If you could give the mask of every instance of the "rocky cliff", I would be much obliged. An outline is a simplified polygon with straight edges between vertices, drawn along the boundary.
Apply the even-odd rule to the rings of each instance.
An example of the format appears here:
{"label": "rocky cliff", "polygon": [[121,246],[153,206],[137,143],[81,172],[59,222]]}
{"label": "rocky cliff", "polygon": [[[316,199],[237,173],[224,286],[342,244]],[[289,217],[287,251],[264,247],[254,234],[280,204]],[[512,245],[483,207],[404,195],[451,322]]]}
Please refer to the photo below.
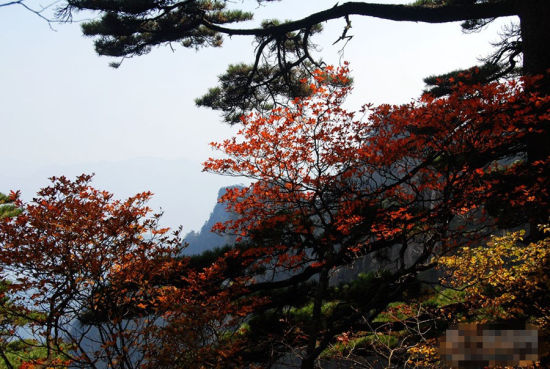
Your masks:
{"label": "rocky cliff", "polygon": [[[188,245],[183,252],[184,255],[194,255],[199,254],[205,251],[231,244],[234,244],[236,236],[230,235],[220,235],[213,232],[211,230],[214,225],[219,222],[224,222],[233,219],[235,219],[236,215],[227,211],[224,203],[217,202],[207,221],[204,223],[199,232],[192,231],[185,236],[185,241]],[[224,187],[219,190],[217,197],[218,200],[224,195],[228,188],[233,188],[237,186],[233,186],[231,187]]]}

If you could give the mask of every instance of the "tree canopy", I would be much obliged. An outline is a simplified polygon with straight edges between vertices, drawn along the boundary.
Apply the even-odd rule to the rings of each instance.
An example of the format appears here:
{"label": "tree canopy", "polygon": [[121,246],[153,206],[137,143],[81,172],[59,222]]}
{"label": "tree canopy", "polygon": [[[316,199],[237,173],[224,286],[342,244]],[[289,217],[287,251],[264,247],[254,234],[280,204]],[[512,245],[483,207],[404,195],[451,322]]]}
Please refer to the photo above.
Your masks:
{"label": "tree canopy", "polygon": [[[408,5],[361,2],[336,3],[332,8],[313,13],[301,19],[289,21],[265,20],[259,28],[238,28],[237,23],[252,19],[252,13],[228,7],[228,2],[207,0],[179,1],[172,0],[112,1],[69,0],[60,11],[59,16],[69,17],[76,10],[91,10],[99,13],[98,18],[83,24],[83,34],[96,38],[95,45],[97,54],[124,58],[142,55],[149,52],[154,46],[178,44],[194,48],[223,46],[223,36],[253,36],[255,41],[255,54],[252,62],[229,66],[226,73],[219,77],[220,84],[196,101],[198,105],[210,107],[221,111],[226,121],[236,123],[240,116],[252,109],[267,110],[281,102],[303,95],[299,81],[323,65],[322,60],[315,59],[312,49],[316,46],[312,40],[315,34],[321,31],[323,22],[344,18],[347,23],[339,39],[344,41],[351,26],[350,16],[374,17],[395,21],[407,21],[437,23],[463,21],[462,27],[466,30],[479,30],[487,23],[499,17],[516,15],[520,18],[520,25],[509,30],[493,55],[487,59],[485,79],[491,80],[515,71],[520,62],[518,58],[522,53],[524,72],[530,74],[543,74],[550,66],[550,56],[545,45],[550,44],[548,26],[546,20],[550,14],[549,5],[545,0],[469,0],[465,1],[447,0],[420,0]],[[272,0],[258,0],[259,3],[268,3]]]}
{"label": "tree canopy", "polygon": [[[427,95],[417,102],[400,106],[366,106],[358,113],[344,111],[342,104],[350,89],[346,68],[327,68],[315,72],[314,80],[307,85],[312,95],[295,99],[289,107],[274,108],[268,115],[252,114],[242,117],[243,126],[237,137],[212,145],[227,157],[207,160],[205,170],[227,175],[247,177],[256,180],[250,186],[229,191],[222,199],[240,218],[217,225],[216,230],[248,237],[244,245],[227,252],[224,257],[240,262],[246,269],[247,289],[265,293],[274,300],[252,319],[250,350],[259,345],[258,351],[270,350],[274,356],[265,360],[278,360],[292,347],[300,358],[300,368],[314,368],[320,356],[339,335],[349,331],[371,331],[389,304],[420,293],[421,272],[434,267],[434,256],[458,253],[466,246],[481,242],[499,226],[518,226],[548,216],[548,160],[532,162],[525,159],[527,134],[542,131],[549,99],[527,90],[534,81],[481,84],[457,82],[448,96],[437,98]],[[334,276],[343,269],[367,256],[385,255],[390,264],[366,269],[373,275],[364,280],[357,279],[354,287],[338,289]],[[304,316],[289,308],[310,310]],[[300,299],[295,298],[296,290],[301,291]]]}

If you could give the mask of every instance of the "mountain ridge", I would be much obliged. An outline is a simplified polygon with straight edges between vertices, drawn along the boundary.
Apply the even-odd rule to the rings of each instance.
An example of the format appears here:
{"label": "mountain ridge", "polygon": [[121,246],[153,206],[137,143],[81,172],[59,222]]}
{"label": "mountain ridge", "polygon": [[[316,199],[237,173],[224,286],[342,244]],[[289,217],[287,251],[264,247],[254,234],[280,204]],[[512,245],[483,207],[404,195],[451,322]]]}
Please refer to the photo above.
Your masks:
{"label": "mountain ridge", "polygon": [[224,186],[219,189],[217,197],[217,202],[212,211],[209,217],[198,232],[192,231],[186,234],[183,241],[188,244],[183,251],[183,255],[196,255],[216,248],[234,244],[237,237],[234,235],[221,235],[211,231],[212,227],[217,223],[236,219],[237,215],[228,211],[225,204],[220,202],[221,197],[225,194],[228,189],[233,188],[242,188],[242,186],[236,185]]}

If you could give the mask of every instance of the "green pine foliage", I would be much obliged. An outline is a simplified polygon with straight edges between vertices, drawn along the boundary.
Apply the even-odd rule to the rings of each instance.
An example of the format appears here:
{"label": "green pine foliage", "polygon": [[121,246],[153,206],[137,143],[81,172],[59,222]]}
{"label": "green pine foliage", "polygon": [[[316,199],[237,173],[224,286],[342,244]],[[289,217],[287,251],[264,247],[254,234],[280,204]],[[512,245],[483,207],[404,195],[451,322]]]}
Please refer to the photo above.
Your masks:
{"label": "green pine foliage", "polygon": [[15,207],[11,198],[8,196],[2,193],[0,193],[0,219],[2,218],[15,216],[19,214],[21,210]]}
{"label": "green pine foliage", "polygon": [[84,9],[101,11],[101,16],[82,25],[83,33],[87,36],[96,36],[95,47],[97,52],[102,55],[121,57],[126,57],[142,55],[148,53],[153,46],[174,43],[178,43],[186,47],[194,48],[209,47],[220,47],[223,43],[223,38],[212,26],[217,26],[246,21],[252,19],[253,13],[237,10],[228,10],[226,1],[200,0],[182,2],[170,0],[123,0],[119,1],[105,0],[68,0],[68,6],[63,11],[68,12],[72,9]]}

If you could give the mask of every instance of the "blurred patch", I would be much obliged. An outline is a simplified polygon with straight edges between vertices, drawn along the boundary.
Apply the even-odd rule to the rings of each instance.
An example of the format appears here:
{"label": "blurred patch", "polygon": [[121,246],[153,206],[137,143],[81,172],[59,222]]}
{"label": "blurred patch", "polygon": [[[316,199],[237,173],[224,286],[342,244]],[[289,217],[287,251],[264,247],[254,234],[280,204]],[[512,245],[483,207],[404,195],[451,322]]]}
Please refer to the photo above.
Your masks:
{"label": "blurred patch", "polygon": [[440,354],[442,359],[453,368],[467,369],[502,366],[529,367],[535,365],[539,358],[538,330],[533,327],[524,325],[520,326],[509,323],[503,324],[481,325],[467,323],[469,324],[460,324],[457,328],[447,330],[445,336],[440,339]]}

